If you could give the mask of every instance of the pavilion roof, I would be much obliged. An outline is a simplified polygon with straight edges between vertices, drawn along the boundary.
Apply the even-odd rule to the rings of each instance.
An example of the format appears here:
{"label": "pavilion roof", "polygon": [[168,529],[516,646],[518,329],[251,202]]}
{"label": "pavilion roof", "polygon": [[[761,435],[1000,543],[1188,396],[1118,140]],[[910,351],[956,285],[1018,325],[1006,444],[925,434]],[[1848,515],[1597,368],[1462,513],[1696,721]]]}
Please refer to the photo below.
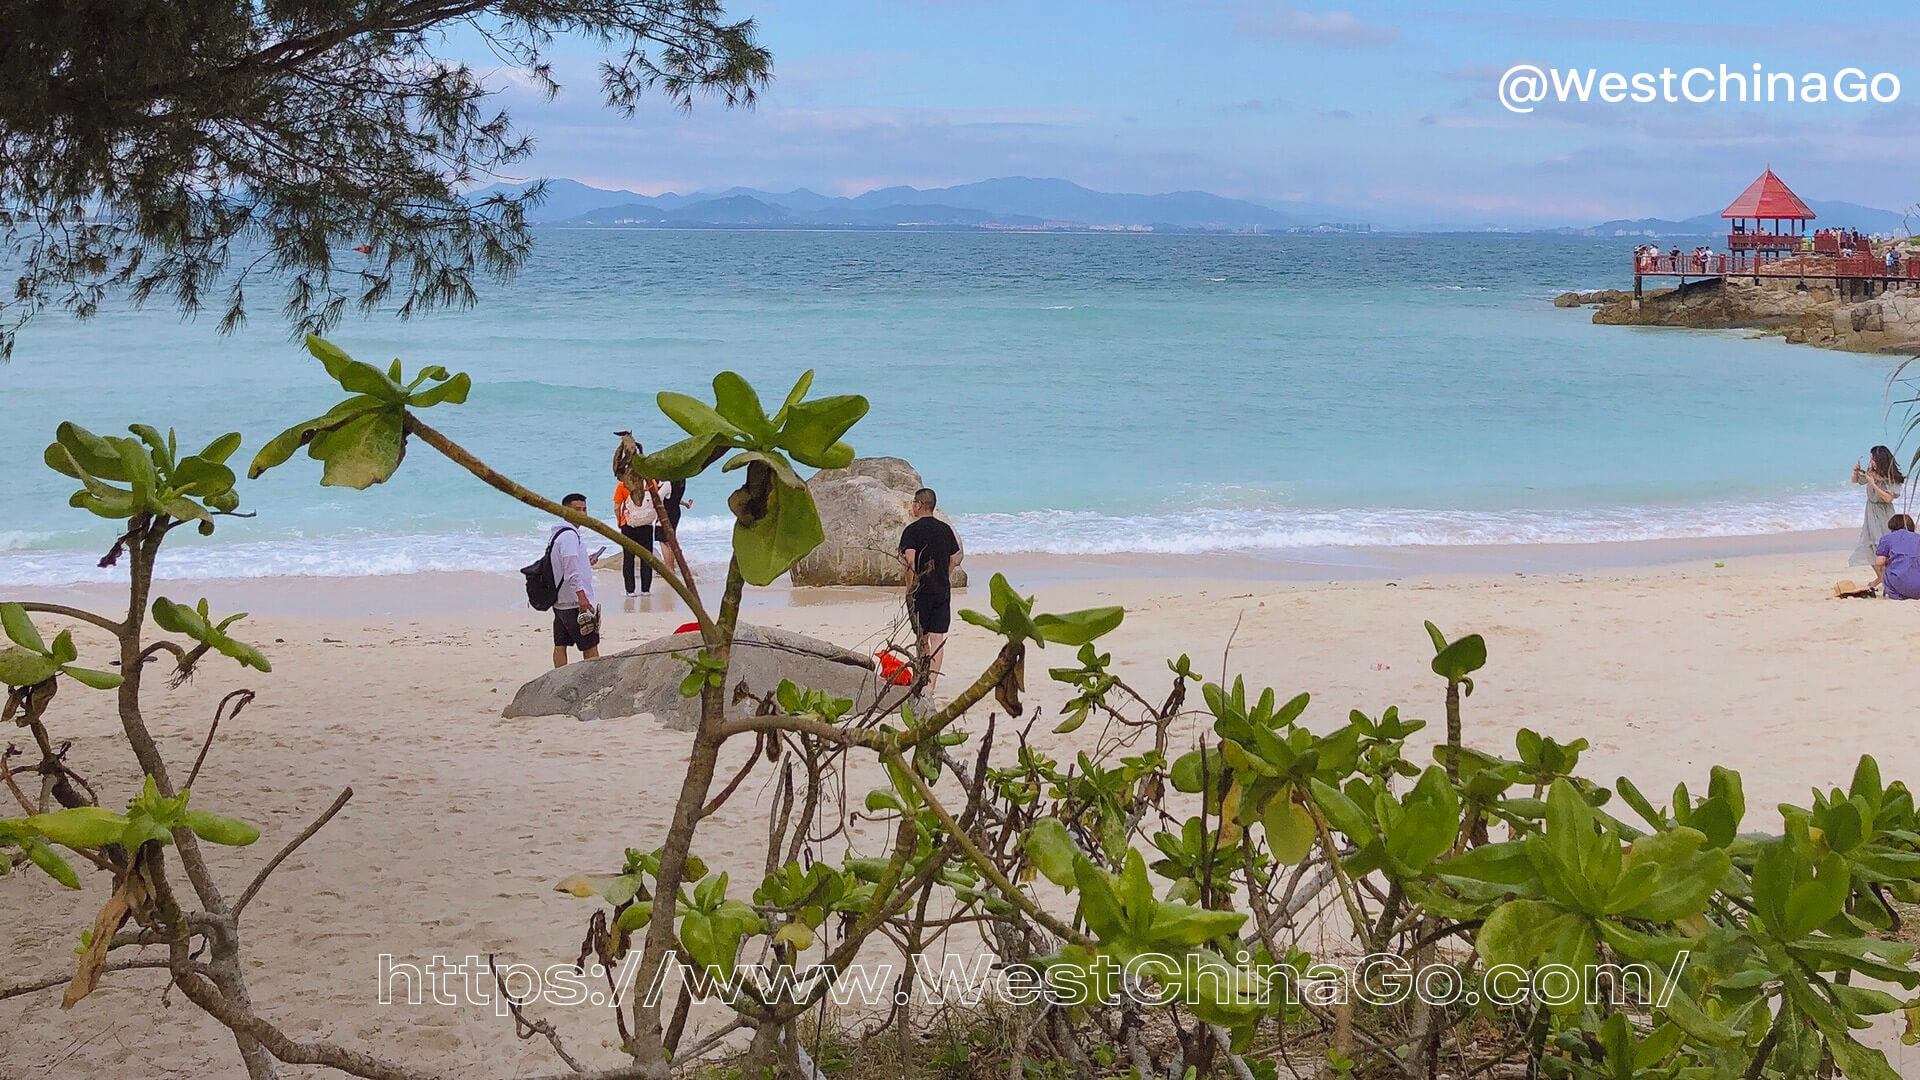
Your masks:
{"label": "pavilion roof", "polygon": [[1812,220],[1817,216],[1769,167],[1731,204],[1719,216],[1728,219],[1755,218],[1764,219]]}

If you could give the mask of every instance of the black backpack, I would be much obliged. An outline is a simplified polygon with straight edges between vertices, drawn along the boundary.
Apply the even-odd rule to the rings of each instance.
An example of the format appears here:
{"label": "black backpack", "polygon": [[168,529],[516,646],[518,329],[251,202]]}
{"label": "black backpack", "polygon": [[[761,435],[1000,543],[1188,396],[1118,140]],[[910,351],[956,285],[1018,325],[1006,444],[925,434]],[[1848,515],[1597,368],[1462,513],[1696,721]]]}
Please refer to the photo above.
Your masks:
{"label": "black backpack", "polygon": [[553,547],[561,530],[556,530],[539,560],[520,569],[525,579],[528,603],[535,610],[544,611],[552,609],[559,596],[559,583],[553,572],[551,558]]}

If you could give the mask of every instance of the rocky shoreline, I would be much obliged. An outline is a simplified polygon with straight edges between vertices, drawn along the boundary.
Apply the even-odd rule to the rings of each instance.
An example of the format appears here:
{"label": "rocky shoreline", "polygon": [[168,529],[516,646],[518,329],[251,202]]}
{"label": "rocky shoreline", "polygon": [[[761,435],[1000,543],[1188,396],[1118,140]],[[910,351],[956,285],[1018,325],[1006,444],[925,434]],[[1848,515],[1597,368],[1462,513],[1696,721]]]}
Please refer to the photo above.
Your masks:
{"label": "rocky shoreline", "polygon": [[1627,289],[1563,293],[1553,300],[1557,307],[1594,307],[1593,323],[1609,325],[1665,326],[1704,329],[1747,329],[1782,337],[1787,341],[1853,352],[1920,352],[1920,289],[1899,289],[1871,297],[1848,295],[1828,283],[1776,280],[1754,284],[1749,281],[1706,279],[1672,289],[1646,290],[1638,302]]}

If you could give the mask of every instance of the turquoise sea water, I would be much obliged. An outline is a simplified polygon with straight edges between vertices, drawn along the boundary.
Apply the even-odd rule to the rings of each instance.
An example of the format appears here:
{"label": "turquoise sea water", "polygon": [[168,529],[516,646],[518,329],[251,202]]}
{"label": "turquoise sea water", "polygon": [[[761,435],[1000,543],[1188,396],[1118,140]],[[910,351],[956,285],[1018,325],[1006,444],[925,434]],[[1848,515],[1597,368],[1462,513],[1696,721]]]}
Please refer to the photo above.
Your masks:
{"label": "turquoise sea water", "polygon": [[[433,409],[431,421],[503,470],[555,495],[582,489],[609,515],[611,431],[631,427],[651,446],[676,434],[651,403],[660,388],[705,395],[713,371],[739,369],[776,400],[804,368],[817,369],[816,393],[865,392],[874,408],[850,438],[860,452],[907,457],[938,490],[976,552],[1286,552],[1309,547],[1615,540],[1746,534],[1852,525],[1861,501],[1845,474],[1871,443],[1886,440],[1885,379],[1894,362],[1727,334],[1607,327],[1547,302],[1557,291],[1627,285],[1628,241],[1486,236],[1249,237],[549,230],[516,280],[486,287],[480,307],[412,321],[351,317],[330,336],[361,360],[444,364],[476,380],[468,405]],[[193,446],[228,428],[246,435],[242,464],[268,436],[329,406],[339,392],[274,319],[271,291],[255,289],[255,324],[230,339],[166,310],[109,311],[87,324],[50,314],[30,326],[0,376],[0,583],[89,581],[110,528],[64,505],[70,484],[38,463],[58,419],[113,432],[134,421],[176,426]],[[168,572],[179,576],[336,575],[518,567],[542,531],[539,519],[416,447],[394,482],[367,493],[318,488],[318,466],[303,457],[241,490],[256,520],[223,522],[216,538],[177,545]],[[697,559],[720,557],[726,483],[696,480],[686,535]]]}

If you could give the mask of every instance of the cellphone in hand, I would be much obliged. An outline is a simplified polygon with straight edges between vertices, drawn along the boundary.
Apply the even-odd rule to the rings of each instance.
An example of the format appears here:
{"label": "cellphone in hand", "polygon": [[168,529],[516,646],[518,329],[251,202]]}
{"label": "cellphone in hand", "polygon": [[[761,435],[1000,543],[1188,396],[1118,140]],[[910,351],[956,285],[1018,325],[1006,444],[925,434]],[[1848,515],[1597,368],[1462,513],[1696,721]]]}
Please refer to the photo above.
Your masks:
{"label": "cellphone in hand", "polygon": [[597,561],[606,554],[609,548],[603,545],[592,554],[591,559]]}

